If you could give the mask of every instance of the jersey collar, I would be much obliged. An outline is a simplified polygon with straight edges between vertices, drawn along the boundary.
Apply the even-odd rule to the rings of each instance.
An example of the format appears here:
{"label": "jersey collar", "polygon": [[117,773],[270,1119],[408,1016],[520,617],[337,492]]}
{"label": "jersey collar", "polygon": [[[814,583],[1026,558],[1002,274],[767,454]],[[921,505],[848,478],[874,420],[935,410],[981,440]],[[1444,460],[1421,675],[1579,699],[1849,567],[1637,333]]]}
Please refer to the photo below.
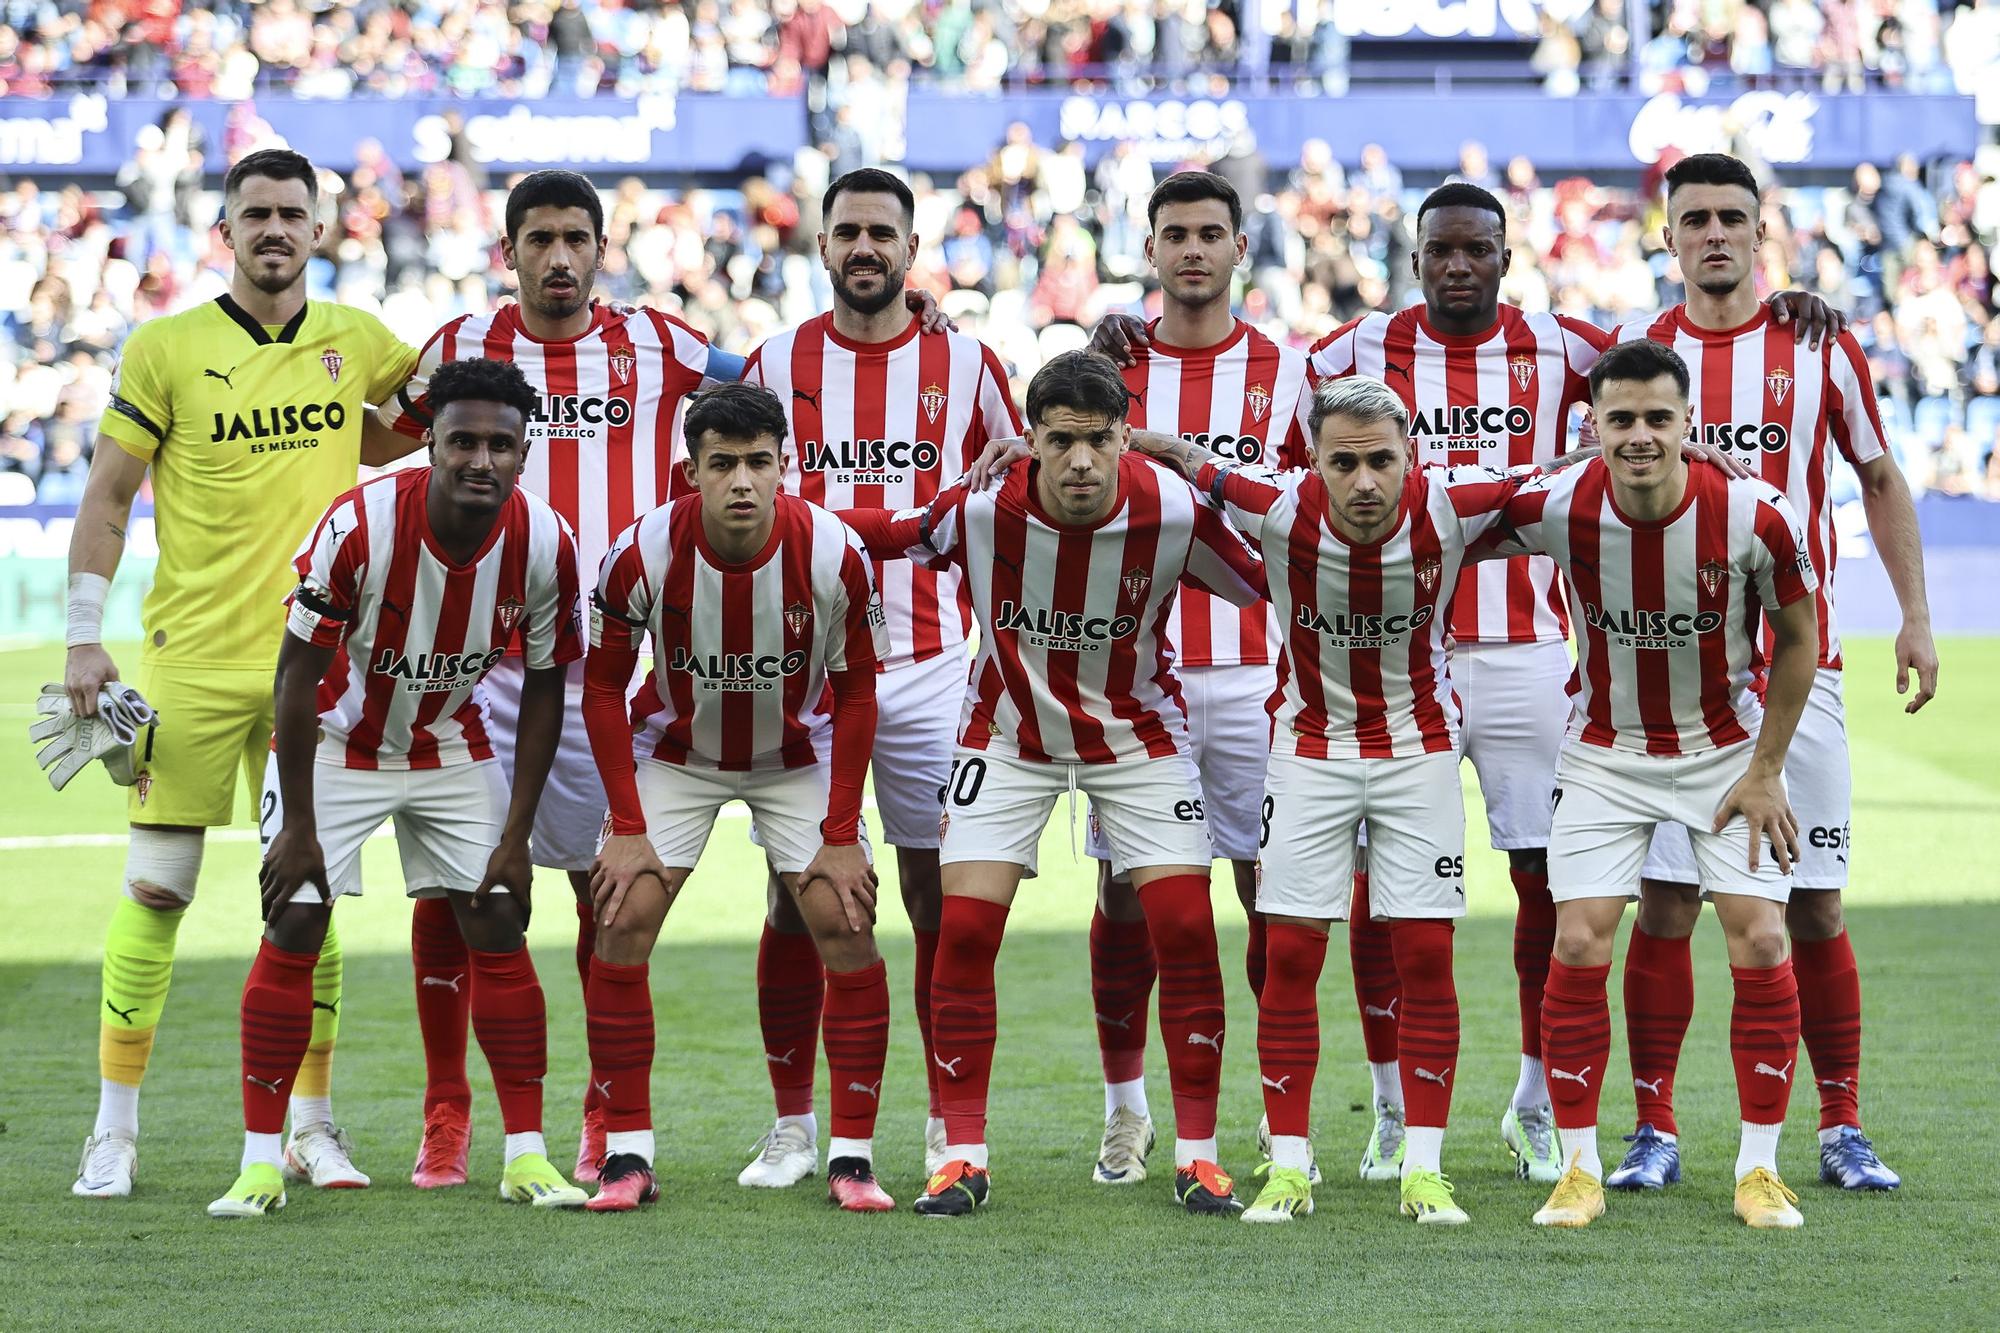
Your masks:
{"label": "jersey collar", "polygon": [[216,304],[259,345],[292,344],[308,315],[311,302],[304,302],[291,320],[286,323],[275,338],[226,292],[216,297]]}

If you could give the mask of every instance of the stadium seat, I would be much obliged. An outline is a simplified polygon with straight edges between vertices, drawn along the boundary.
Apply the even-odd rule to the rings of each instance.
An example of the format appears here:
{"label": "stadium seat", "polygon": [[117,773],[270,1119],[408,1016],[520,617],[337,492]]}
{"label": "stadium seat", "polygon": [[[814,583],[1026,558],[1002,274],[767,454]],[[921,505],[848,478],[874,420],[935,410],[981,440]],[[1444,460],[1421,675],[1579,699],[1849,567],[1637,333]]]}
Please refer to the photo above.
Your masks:
{"label": "stadium seat", "polygon": [[35,483],[26,474],[17,472],[0,473],[0,508],[32,505],[35,500]]}
{"label": "stadium seat", "polygon": [[1914,410],[1913,427],[1915,437],[1929,447],[1934,448],[1942,443],[1946,432],[1954,422],[1955,413],[1952,402],[1946,397],[1926,397],[1918,401]]}
{"label": "stadium seat", "polygon": [[1995,443],[1996,433],[2000,433],[2000,397],[1977,397],[1968,402],[1966,413],[1966,428],[1969,439],[1983,451],[1991,449]]}

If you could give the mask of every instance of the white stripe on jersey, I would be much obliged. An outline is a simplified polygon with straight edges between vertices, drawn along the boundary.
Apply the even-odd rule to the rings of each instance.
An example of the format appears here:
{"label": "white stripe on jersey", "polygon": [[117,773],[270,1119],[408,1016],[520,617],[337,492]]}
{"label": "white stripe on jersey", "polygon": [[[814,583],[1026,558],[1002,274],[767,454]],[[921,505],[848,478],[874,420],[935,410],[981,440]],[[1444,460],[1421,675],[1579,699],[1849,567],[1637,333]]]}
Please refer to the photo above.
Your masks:
{"label": "white stripe on jersey", "polygon": [[1783,492],[1806,527],[1807,546],[1819,583],[1820,665],[1837,670],[1841,665],[1841,646],[1834,612],[1833,583],[1838,544],[1829,497],[1834,451],[1856,467],[1886,455],[1887,445],[1865,356],[1851,332],[1823,342],[1818,352],[1797,343],[1792,326],[1778,324],[1762,304],[1753,320],[1734,330],[1712,331],[1695,326],[1683,304],[1655,317],[1628,322],[1616,331],[1617,340],[1647,338],[1672,348],[1689,366],[1693,412],[1689,438],[1731,451],[1753,471]]}
{"label": "white stripe on jersey", "polygon": [[521,640],[528,669],[543,669],[582,657],[574,542],[564,521],[545,503],[518,487],[503,508],[486,545],[463,565],[450,564],[430,530],[424,504],[432,469],[418,467],[370,480],[337,499],[307,538],[294,561],[302,585],[292,598],[287,629],[317,646],[341,648],[320,687],[321,762],[365,769],[432,768],[492,757],[474,688],[511,641]]}
{"label": "white stripe on jersey", "polygon": [[[1149,327],[1150,349],[1144,361],[1121,372],[1132,397],[1128,420],[1131,426],[1183,437],[1234,463],[1278,467],[1303,466],[1311,401],[1305,355],[1293,348],[1279,345],[1239,318],[1228,338],[1210,347],[1189,349],[1166,344],[1157,337],[1157,322]],[[1183,668],[1271,663],[1276,661],[1277,638],[1268,607],[1236,608],[1197,589],[1183,589],[1174,607],[1167,630]]]}

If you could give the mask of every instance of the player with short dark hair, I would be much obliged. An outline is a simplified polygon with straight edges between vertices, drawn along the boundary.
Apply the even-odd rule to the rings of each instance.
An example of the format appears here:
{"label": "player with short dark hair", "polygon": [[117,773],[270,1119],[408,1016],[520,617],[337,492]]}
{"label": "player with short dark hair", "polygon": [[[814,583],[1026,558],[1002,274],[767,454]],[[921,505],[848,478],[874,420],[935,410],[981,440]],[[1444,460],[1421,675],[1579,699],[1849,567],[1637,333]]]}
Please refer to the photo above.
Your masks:
{"label": "player with short dark hair", "polygon": [[927,505],[900,513],[856,508],[843,513],[878,557],[950,562],[962,571],[980,631],[978,654],[967,682],[939,828],[944,895],[931,996],[932,1052],[945,1128],[946,1157],[915,1206],[925,1216],[962,1216],[986,1201],[989,1181],[985,1127],[996,1027],[994,965],[1018,883],[1037,873],[1036,848],[1052,808],[1064,791],[1084,791],[1117,860],[1131,872],[1161,965],[1160,1018],[1177,1112],[1174,1198],[1193,1214],[1238,1212],[1231,1179],[1217,1164],[1216,1113],[1225,1022],[1207,873],[1212,858],[1170,642],[1161,631],[1181,580],[1247,606],[1258,601],[1263,580],[1255,559],[1190,485],[1126,449],[1125,384],[1110,361],[1083,351],[1052,357],[1028,388],[1030,462],[985,492],[954,484]]}
{"label": "player with short dark hair", "polygon": [[[554,510],[515,485],[529,447],[525,435],[536,397],[514,366],[477,359],[441,367],[431,382],[430,465],[378,477],[337,498],[302,546],[277,670],[275,728],[266,767],[259,828],[266,852],[260,879],[266,928],[241,999],[244,1150],[237,1182],[207,1209],[214,1217],[261,1217],[286,1204],[280,1140],[287,1094],[311,1038],[316,967],[337,898],[362,892],[361,855],[367,839],[393,817],[407,893],[446,901],[470,947],[464,983],[475,1031],[491,1065],[507,1136],[500,1197],[541,1207],[579,1206],[586,1198],[547,1159],[541,1118],[546,1036],[544,996],[526,945],[530,826],[557,743],[565,664],[582,656],[574,540]],[[528,674],[511,800],[489,737],[477,686],[512,640],[520,641]]]}
{"label": "player with short dark hair", "polygon": [[[1785,493],[1806,526],[1808,551],[1818,580],[1818,672],[1787,763],[1787,786],[1805,834],[1787,913],[1800,999],[1803,1038],[1820,1097],[1821,1178],[1850,1189],[1894,1189],[1901,1183],[1862,1132],[1859,1104],[1861,998],[1858,974],[1841,907],[1852,845],[1851,786],[1833,586],[1839,539],[1833,524],[1832,471],[1836,452],[1856,471],[1870,533],[1904,617],[1895,645],[1900,694],[1913,670],[1919,681],[1907,712],[1919,710],[1935,693],[1937,669],[1915,510],[1901,470],[1890,455],[1865,354],[1852,334],[1843,333],[1813,350],[1798,345],[1755,297],[1754,274],[1764,231],[1756,179],[1745,162],[1712,152],[1685,157],[1667,171],[1665,242],[1687,281],[1687,300],[1661,315],[1628,322],[1617,336],[1649,339],[1677,350],[1692,374],[1690,436],[1728,451]],[[1694,1006],[1691,935],[1700,912],[1695,859],[1685,834],[1668,824],[1654,840],[1625,963],[1624,993],[1637,1122],[1630,1151],[1607,1183],[1619,1188],[1661,1188],[1680,1176],[1673,1092],[1679,1052]]]}
{"label": "player with short dark hair", "polygon": [[[848,1212],[892,1209],[873,1172],[873,1132],[881,1094],[890,1016],[886,972],[873,935],[876,883],[859,805],[876,723],[876,672],[887,641],[869,563],[851,534],[830,512],[779,489],[784,469],[784,415],[768,390],[744,383],[708,389],[689,407],[685,477],[697,491],[653,509],[620,536],[603,562],[594,599],[584,707],[590,742],[611,800],[610,825],[591,877],[598,927],[586,995],[593,1083],[601,1092],[606,1141],[594,1211],[627,1211],[657,1196],[649,1085],[655,1044],[647,959],[676,895],[699,859],[720,806],[739,798],[750,807],[771,866],[810,932],[826,974],[825,1036],[832,1086],[829,1197]],[[654,666],[627,710],[626,697],[642,641],[649,637]]]}
{"label": "player with short dark hair", "polygon": [[[132,501],[150,473],[158,522],[159,561],[141,613],[146,639],[135,684],[163,720],[140,744],[127,808],[132,830],[120,899],[106,938],[100,1011],[100,1102],[72,1192],[89,1198],[129,1195],[136,1164],[138,1094],[166,1000],[180,924],[195,893],[208,828],[231,822],[239,770],[253,787],[263,770],[272,724],[271,673],[283,632],[267,614],[292,584],[288,562],[310,517],[354,482],[359,462],[376,462],[363,441],[363,413],[395,392],[417,358],[373,316],[336,304],[306,301],[306,265],[321,238],[313,164],[288,150],[263,150],[243,156],[226,175],[221,235],[235,257],[228,293],[180,313],[147,321],[125,342],[100,437],[89,479],[71,539],[65,684],[77,713],[91,714],[101,687],[121,674],[101,644],[102,605],[122,554]],[[312,1039],[294,1091],[287,1169],[320,1185],[366,1186],[333,1122],[328,1089],[343,975],[338,944],[331,936],[320,953]]]}

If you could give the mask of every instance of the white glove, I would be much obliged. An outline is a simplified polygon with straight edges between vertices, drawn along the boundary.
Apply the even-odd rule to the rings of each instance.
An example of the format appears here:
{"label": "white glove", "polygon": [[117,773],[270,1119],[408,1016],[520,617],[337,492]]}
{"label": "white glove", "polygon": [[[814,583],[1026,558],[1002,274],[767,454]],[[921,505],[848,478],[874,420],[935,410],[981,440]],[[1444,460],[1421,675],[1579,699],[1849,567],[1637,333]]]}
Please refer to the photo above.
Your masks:
{"label": "white glove", "polygon": [[77,715],[62,684],[45,684],[35,708],[41,719],[30,726],[31,742],[48,742],[39,749],[36,759],[58,792],[92,760],[102,760],[118,785],[130,785],[134,779],[131,752],[142,728],[155,724],[158,716],[134,689],[113,681],[100,690],[97,715],[88,718]]}

